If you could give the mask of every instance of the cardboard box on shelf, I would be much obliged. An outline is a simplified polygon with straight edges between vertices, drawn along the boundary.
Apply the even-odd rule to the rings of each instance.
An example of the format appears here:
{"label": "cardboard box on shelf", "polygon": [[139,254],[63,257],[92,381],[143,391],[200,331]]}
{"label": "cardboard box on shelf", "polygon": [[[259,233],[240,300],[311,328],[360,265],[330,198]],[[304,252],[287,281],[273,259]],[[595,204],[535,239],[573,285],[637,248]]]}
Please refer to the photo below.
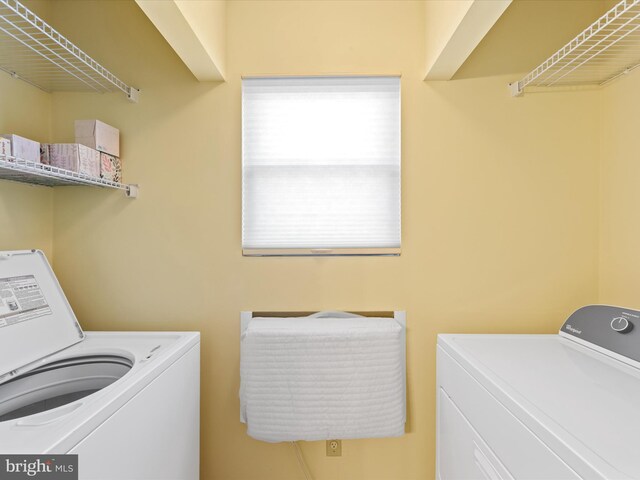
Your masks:
{"label": "cardboard box on shelf", "polygon": [[11,141],[5,138],[0,137],[0,155],[8,156],[12,156]]}
{"label": "cardboard box on shelf", "polygon": [[48,149],[50,165],[94,177],[100,177],[100,152],[81,144],[73,143],[71,144],[50,144]]}
{"label": "cardboard box on shelf", "polygon": [[40,143],[14,134],[0,134],[0,137],[7,139],[11,142],[11,147],[12,155],[16,158],[33,162],[38,163],[40,162]]}
{"label": "cardboard box on shelf", "polygon": [[119,130],[98,120],[75,120],[75,138],[76,142],[87,146],[116,157],[120,157],[119,140]]}
{"label": "cardboard box on shelf", "polygon": [[116,182],[121,182],[122,178],[122,171],[121,160],[117,157],[103,153],[100,153],[100,177],[104,179]]}
{"label": "cardboard box on shelf", "polygon": [[49,148],[50,144],[45,144],[41,143],[40,146],[40,163],[47,165],[50,165],[50,163]]}

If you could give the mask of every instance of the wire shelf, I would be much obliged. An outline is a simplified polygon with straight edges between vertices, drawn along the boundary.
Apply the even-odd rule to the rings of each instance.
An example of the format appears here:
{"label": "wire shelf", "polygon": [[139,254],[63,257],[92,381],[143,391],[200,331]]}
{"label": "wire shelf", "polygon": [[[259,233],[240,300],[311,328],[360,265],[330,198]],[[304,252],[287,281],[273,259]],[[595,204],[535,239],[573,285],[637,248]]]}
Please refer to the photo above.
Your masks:
{"label": "wire shelf", "polygon": [[122,91],[131,101],[137,101],[138,90],[126,84],[58,32],[17,0],[0,0],[0,69],[45,91],[86,91],[105,92]]}
{"label": "wire shelf", "polygon": [[595,86],[602,86],[637,67],[640,63],[640,0],[622,0],[605,14],[521,80],[509,85],[514,96],[522,95],[526,87]]}
{"label": "wire shelf", "polygon": [[137,197],[138,186],[116,182],[83,174],[49,165],[33,162],[10,156],[0,154],[0,180],[7,180],[52,187],[55,186],[92,186],[116,189],[124,191],[128,196],[133,198]]}

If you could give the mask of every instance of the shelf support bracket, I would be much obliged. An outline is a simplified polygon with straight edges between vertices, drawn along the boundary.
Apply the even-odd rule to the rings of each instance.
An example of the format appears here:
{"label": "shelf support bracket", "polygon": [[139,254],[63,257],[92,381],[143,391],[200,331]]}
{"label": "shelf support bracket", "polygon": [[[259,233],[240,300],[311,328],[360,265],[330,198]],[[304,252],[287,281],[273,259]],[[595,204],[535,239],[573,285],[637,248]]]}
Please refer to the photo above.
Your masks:
{"label": "shelf support bracket", "polygon": [[133,88],[135,87],[130,87],[128,90],[127,95],[127,99],[132,103],[138,103],[139,101],[139,89]]}
{"label": "shelf support bracket", "polygon": [[521,86],[521,82],[520,81],[516,81],[509,84],[509,86],[510,92],[513,97],[520,97],[524,95],[524,90]]}
{"label": "shelf support bracket", "polygon": [[126,193],[127,197],[132,198],[138,198],[139,190],[139,185],[137,184],[129,184],[126,190]]}

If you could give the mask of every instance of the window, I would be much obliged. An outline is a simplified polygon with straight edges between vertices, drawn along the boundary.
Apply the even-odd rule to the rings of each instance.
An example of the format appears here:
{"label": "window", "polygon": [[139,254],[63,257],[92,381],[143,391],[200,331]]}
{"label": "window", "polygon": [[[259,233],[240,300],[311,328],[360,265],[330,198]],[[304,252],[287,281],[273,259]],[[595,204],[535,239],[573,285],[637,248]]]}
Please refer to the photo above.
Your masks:
{"label": "window", "polygon": [[242,241],[244,255],[399,254],[401,231],[400,212],[400,77],[296,77],[292,78],[249,78],[242,81],[243,203]]}

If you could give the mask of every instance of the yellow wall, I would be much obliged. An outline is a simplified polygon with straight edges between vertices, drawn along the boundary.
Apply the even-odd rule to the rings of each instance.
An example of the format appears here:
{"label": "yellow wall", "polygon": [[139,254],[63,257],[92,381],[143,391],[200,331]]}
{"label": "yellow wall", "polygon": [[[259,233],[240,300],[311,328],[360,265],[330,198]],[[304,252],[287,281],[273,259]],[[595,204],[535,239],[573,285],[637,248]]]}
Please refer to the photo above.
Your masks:
{"label": "yellow wall", "polygon": [[[53,192],[50,188],[27,185],[0,180],[0,250],[12,250],[36,248],[44,250],[51,257],[53,253]],[[50,95],[23,82],[12,78],[4,72],[0,71],[0,133],[14,133],[41,142],[48,142],[50,136],[51,102]],[[31,1],[24,3],[42,16],[46,16],[47,4],[41,1]]]}
{"label": "yellow wall", "polygon": [[224,81],[224,65],[226,49],[226,0],[136,0],[137,5],[141,8],[197,79],[201,81]]}
{"label": "yellow wall", "polygon": [[474,2],[470,0],[449,1],[445,0],[434,0],[425,3],[425,69],[427,74],[438,58],[472,6]]}
{"label": "yellow wall", "polygon": [[640,196],[637,180],[640,176],[640,163],[637,158],[640,147],[640,139],[637,134],[638,116],[640,109],[640,71],[636,71],[608,85],[602,92],[602,107],[603,111],[602,124],[601,159],[600,250],[600,268],[599,299],[601,303],[622,305],[630,307],[640,308],[640,297],[638,293],[638,276],[640,272],[640,218],[639,214]]}
{"label": "yellow wall", "polygon": [[225,75],[226,33],[226,1],[216,0],[217,1],[205,0],[178,0],[176,4],[189,23],[195,35],[200,39],[220,72],[220,75],[223,79]]}
{"label": "yellow wall", "polygon": [[[52,23],[142,92],[139,105],[128,104],[122,95],[53,94],[52,139],[72,141],[74,119],[96,117],[121,128],[125,180],[141,184],[141,198],[132,201],[115,192],[87,188],[55,190],[54,267],[85,329],[126,330],[202,330],[202,479],[283,480],[303,478],[290,445],[252,441],[239,422],[239,314],[240,310],[406,309],[408,317],[408,432],[403,438],[344,441],[342,458],[325,458],[323,441],[301,445],[315,480],[428,479],[434,473],[435,341],[438,332],[553,332],[568,313],[597,296],[597,227],[598,93],[588,92],[510,97],[506,86],[516,75],[438,83],[424,83],[424,5],[420,2],[232,1],[227,4],[227,83],[199,84],[133,2],[56,0]],[[403,254],[395,258],[247,258],[241,257],[240,76],[259,74],[350,74],[402,74]],[[41,216],[25,207],[26,222],[37,223]],[[2,183],[1,199],[11,203]],[[16,222],[0,219],[0,225],[14,226]]]}

